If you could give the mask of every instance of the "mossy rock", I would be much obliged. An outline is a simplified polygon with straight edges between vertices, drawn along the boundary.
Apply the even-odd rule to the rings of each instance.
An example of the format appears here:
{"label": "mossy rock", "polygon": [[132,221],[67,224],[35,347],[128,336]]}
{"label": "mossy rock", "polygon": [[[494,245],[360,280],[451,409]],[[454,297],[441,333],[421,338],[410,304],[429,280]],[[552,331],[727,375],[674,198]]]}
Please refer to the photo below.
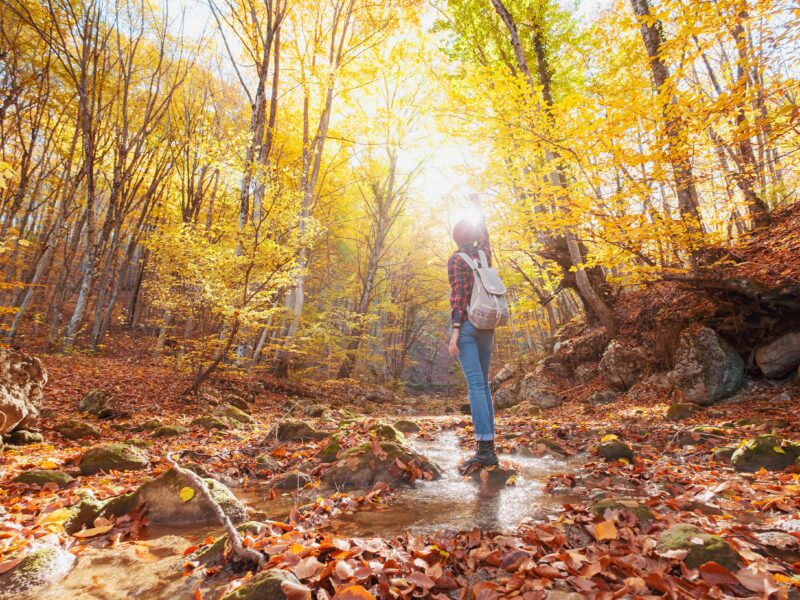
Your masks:
{"label": "mossy rock", "polygon": [[241,423],[248,424],[255,422],[254,418],[249,414],[234,406],[226,403],[218,405],[212,412],[214,416],[227,418]]}
{"label": "mossy rock", "polygon": [[666,413],[666,419],[670,421],[681,421],[690,418],[698,412],[698,405],[694,403],[677,403],[669,406]]}
{"label": "mossy rock", "polygon": [[303,410],[306,415],[313,418],[320,418],[325,416],[329,412],[328,407],[322,404],[312,404],[304,407]]}
{"label": "mossy rock", "polygon": [[99,429],[92,425],[83,421],[72,419],[58,425],[55,429],[60,435],[66,439],[73,440],[92,438],[98,439],[102,436]]}
{"label": "mossy rock", "polygon": [[339,419],[341,423],[352,423],[360,421],[363,417],[359,414],[352,410],[347,408],[340,408],[339,411]]}
{"label": "mossy rock", "polygon": [[734,424],[738,427],[757,426],[765,426],[774,429],[782,429],[789,426],[789,422],[784,419],[773,419],[751,418],[738,419]]}
{"label": "mossy rock", "polygon": [[393,424],[393,427],[398,431],[404,434],[414,433],[418,433],[421,429],[419,425],[413,421],[406,419],[400,419]]}
{"label": "mossy rock", "polygon": [[517,470],[513,468],[506,468],[499,465],[495,465],[490,467],[481,467],[470,470],[469,475],[474,481],[493,488],[514,485],[519,475]]}
{"label": "mossy rock", "polygon": [[126,439],[126,443],[139,448],[147,448],[152,446],[154,442],[139,438],[131,438],[127,440]]}
{"label": "mossy rock", "polygon": [[525,409],[525,414],[530,417],[539,417],[543,415],[543,410],[541,407],[530,404]]}
{"label": "mossy rock", "polygon": [[259,454],[255,459],[256,469],[260,471],[267,471],[274,472],[280,469],[280,463],[273,457],[269,454]]}
{"label": "mossy rock", "polygon": [[79,411],[91,414],[101,419],[113,417],[117,414],[117,400],[115,396],[112,392],[105,390],[92,390],[83,396],[79,403]]}
{"label": "mossy rock", "polygon": [[7,444],[18,446],[30,445],[38,443],[42,443],[44,439],[41,433],[29,431],[24,429],[20,430],[16,430],[2,437]]}
{"label": "mossy rock", "polygon": [[62,578],[72,569],[76,561],[75,556],[63,549],[54,545],[46,544],[34,549],[25,554],[20,563],[14,568],[0,576],[0,588],[2,596],[9,598],[43,586]]}
{"label": "mossy rock", "polygon": [[13,482],[42,486],[47,483],[54,483],[61,488],[65,487],[75,479],[68,474],[57,470],[32,470],[19,474]]}
{"label": "mossy rock", "polygon": [[185,427],[178,425],[165,425],[160,427],[159,427],[153,431],[152,437],[156,438],[173,437],[181,436],[187,432],[187,430]]}
{"label": "mossy rock", "polygon": [[330,438],[328,442],[318,455],[319,460],[322,462],[329,463],[335,461],[341,449],[340,438],[340,434],[333,434]]}
{"label": "mossy rock", "polygon": [[78,492],[80,500],[69,508],[70,516],[64,523],[65,530],[68,534],[72,534],[78,531],[85,525],[92,523],[96,517],[104,507],[105,502],[98,500],[91,491],[86,490],[82,490]]}
{"label": "mossy rock", "polygon": [[[228,544],[228,535],[224,534],[212,543],[197,550],[190,556],[190,560],[196,560],[205,565],[217,564],[222,562],[224,557],[226,545]],[[258,534],[264,530],[266,526],[265,524],[257,521],[248,521],[236,527],[237,531],[241,534]]]}
{"label": "mossy rock", "polygon": [[750,439],[741,444],[730,458],[735,470],[742,472],[755,472],[764,469],[771,471],[780,471],[792,466],[800,455],[800,444],[783,440],[773,435],[763,435]]}
{"label": "mossy rock", "polygon": [[275,477],[272,482],[271,487],[280,490],[297,490],[301,489],[307,485],[312,481],[311,477],[305,473],[295,470],[293,470]]}
{"label": "mossy rock", "polygon": [[261,572],[250,579],[247,583],[233,591],[223,596],[221,600],[285,600],[287,596],[282,589],[282,583],[297,585],[301,584],[294,574],[288,571],[277,569],[271,569]]}
{"label": "mossy rock", "polygon": [[293,419],[286,419],[277,423],[276,436],[279,441],[308,440],[316,440],[323,439],[327,434],[321,431],[317,431],[304,421]]}
{"label": "mossy rock", "polygon": [[685,446],[710,443],[717,443],[726,438],[730,432],[729,430],[721,427],[700,425],[687,430],[680,431],[677,435],[676,440],[677,444],[681,446]]}
{"label": "mossy rock", "polygon": [[340,488],[350,488],[365,489],[370,488],[379,481],[392,485],[408,485],[409,479],[408,472],[397,465],[397,461],[408,466],[414,462],[431,480],[441,477],[441,470],[424,456],[395,442],[379,441],[380,454],[376,455],[373,448],[373,443],[367,442],[343,451],[336,462],[325,474],[325,479],[328,484]]}
{"label": "mossy rock", "polygon": [[391,425],[384,423],[376,423],[370,427],[369,431],[375,434],[378,439],[380,440],[393,442],[401,444],[405,443],[405,436],[399,431]]}
{"label": "mossy rock", "polygon": [[215,430],[227,430],[228,426],[224,421],[219,418],[214,416],[206,415],[207,416],[196,417],[191,423],[191,425],[198,426],[208,431]]}
{"label": "mossy rock", "polygon": [[163,426],[165,424],[159,419],[150,419],[141,425],[140,429],[149,430],[155,430]]}
{"label": "mossy rock", "polygon": [[662,534],[655,549],[662,554],[678,550],[684,550],[688,552],[683,560],[687,567],[696,568],[708,562],[713,561],[732,571],[736,571],[740,562],[740,557],[736,552],[724,539],[719,536],[707,533],[693,525],[687,524],[680,524],[674,526]]}
{"label": "mossy rock", "polygon": [[736,446],[722,446],[724,447],[715,448],[712,455],[713,459],[719,462],[730,462],[731,459],[737,448]]}
{"label": "mossy rock", "polygon": [[592,505],[589,510],[592,514],[602,517],[608,509],[630,512],[636,516],[640,523],[645,524],[653,520],[654,515],[650,508],[631,498],[612,498],[614,497],[601,500]]}
{"label": "mossy rock", "polygon": [[237,395],[233,394],[228,394],[223,397],[224,402],[239,409],[244,412],[249,414],[251,409],[247,401],[243,398]]}
{"label": "mossy rock", "polygon": [[79,465],[81,472],[85,475],[92,475],[102,471],[108,472],[112,470],[123,471],[144,469],[150,460],[137,448],[127,444],[113,443],[100,446],[96,446],[86,451],[81,458]]}
{"label": "mossy rock", "polygon": [[561,444],[552,439],[544,437],[540,437],[535,440],[534,444],[536,445],[540,444],[545,446],[549,451],[565,456],[568,454]]}
{"label": "mossy rock", "polygon": [[632,462],[634,458],[633,450],[625,443],[617,439],[613,439],[600,443],[596,449],[597,455],[609,461],[624,459]]}

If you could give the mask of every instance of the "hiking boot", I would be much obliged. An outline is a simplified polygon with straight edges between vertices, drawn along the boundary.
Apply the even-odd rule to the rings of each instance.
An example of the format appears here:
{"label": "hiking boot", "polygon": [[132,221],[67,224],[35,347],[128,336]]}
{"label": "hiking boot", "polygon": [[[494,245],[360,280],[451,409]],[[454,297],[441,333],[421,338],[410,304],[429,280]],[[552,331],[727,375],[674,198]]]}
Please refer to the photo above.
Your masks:
{"label": "hiking boot", "polygon": [[478,441],[475,455],[463,463],[460,468],[461,474],[467,474],[476,468],[497,465],[499,461],[496,454],[493,440],[487,441]]}

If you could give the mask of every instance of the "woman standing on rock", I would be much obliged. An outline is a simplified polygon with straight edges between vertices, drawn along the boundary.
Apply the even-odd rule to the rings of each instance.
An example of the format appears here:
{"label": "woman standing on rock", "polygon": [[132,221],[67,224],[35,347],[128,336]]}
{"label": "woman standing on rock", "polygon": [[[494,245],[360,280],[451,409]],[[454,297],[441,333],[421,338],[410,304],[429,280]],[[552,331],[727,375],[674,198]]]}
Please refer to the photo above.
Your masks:
{"label": "woman standing on rock", "polygon": [[476,266],[483,259],[487,263],[482,267],[491,267],[492,257],[488,231],[477,198],[473,196],[472,200],[479,210],[480,218],[477,224],[465,218],[460,220],[453,229],[452,236],[458,248],[449,259],[447,265],[449,282],[451,287],[450,299],[451,311],[451,335],[449,343],[449,353],[458,358],[467,383],[469,401],[477,446],[477,452],[460,467],[464,475],[478,466],[490,466],[498,463],[494,445],[494,414],[489,382],[489,367],[493,341],[494,329],[477,329],[468,318],[468,309],[474,285],[473,267],[465,259],[463,255],[467,255]]}

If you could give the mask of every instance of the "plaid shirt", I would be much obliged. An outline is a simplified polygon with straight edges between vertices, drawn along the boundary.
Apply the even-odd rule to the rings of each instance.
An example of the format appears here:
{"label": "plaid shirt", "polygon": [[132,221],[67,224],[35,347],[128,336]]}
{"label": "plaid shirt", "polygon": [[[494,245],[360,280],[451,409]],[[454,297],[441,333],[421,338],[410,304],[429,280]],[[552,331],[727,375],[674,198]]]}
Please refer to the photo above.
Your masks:
{"label": "plaid shirt", "polygon": [[479,260],[479,249],[484,251],[490,267],[492,263],[492,257],[488,232],[485,223],[481,221],[479,236],[477,242],[459,246],[458,250],[449,259],[447,265],[449,282],[451,287],[450,299],[451,311],[451,324],[458,325],[467,320],[467,309],[471,296],[474,279],[472,269],[457,254],[461,252],[465,253],[475,260]]}

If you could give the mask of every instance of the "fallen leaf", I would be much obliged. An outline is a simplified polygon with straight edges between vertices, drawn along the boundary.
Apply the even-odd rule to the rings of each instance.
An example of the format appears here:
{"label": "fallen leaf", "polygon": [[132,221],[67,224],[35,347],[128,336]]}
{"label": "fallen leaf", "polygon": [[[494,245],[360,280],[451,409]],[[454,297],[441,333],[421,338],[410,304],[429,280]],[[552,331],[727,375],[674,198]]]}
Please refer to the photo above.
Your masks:
{"label": "fallen leaf", "polygon": [[618,539],[618,532],[614,521],[608,520],[595,524],[593,534],[597,541],[605,540],[613,540]]}
{"label": "fallen leaf", "polygon": [[180,490],[179,495],[183,502],[186,502],[190,500],[194,497],[195,493],[194,489],[190,487],[186,486]]}
{"label": "fallen leaf", "polygon": [[334,600],[375,600],[374,596],[361,585],[351,585],[340,590],[333,596]]}
{"label": "fallen leaf", "polygon": [[301,560],[293,569],[294,574],[299,579],[306,579],[314,576],[323,566],[314,555]]}
{"label": "fallen leaf", "polygon": [[93,537],[104,534],[111,530],[115,526],[112,524],[108,524],[79,531],[71,535],[74,537],[82,539]]}

